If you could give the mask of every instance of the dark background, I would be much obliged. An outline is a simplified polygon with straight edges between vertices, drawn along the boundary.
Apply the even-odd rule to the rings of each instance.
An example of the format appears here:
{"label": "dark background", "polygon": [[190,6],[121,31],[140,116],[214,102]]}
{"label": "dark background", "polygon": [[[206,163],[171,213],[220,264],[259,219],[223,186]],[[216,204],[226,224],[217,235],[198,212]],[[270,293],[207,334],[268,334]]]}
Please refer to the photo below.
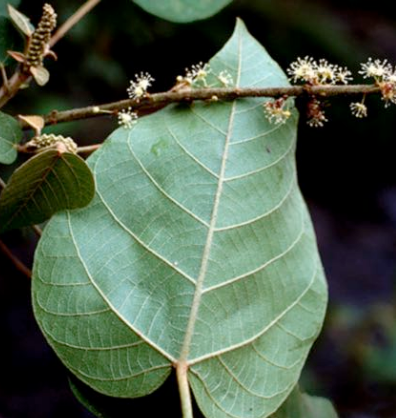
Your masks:
{"label": "dark background", "polygon": [[[396,105],[385,110],[380,98],[368,97],[369,118],[360,121],[350,115],[348,98],[335,98],[327,109],[328,125],[319,129],[306,128],[302,112],[297,155],[300,184],[311,211],[329,284],[330,304],[324,330],[313,349],[303,374],[302,385],[309,393],[330,397],[343,418],[396,418],[396,318],[395,295],[396,265]],[[285,69],[298,56],[311,55],[317,59],[322,57],[340,65],[349,67],[355,75],[367,57],[386,59],[396,64],[396,5],[388,1],[365,2],[352,0],[236,0],[213,18],[190,24],[173,24],[147,14],[128,0],[104,0],[54,48],[59,58],[57,62],[47,61],[52,76],[49,84],[41,89],[35,86],[21,92],[4,110],[10,113],[40,113],[108,102],[125,98],[129,80],[136,72],[149,71],[156,80],[152,91],[162,91],[171,87],[177,75],[183,73],[185,68],[200,61],[206,61],[217,52],[231,35],[237,15],[242,18],[253,35],[264,45],[275,60]],[[29,280],[20,274],[6,257],[0,252],[0,418],[91,417],[70,393],[66,372],[40,334],[31,313]],[[80,145],[102,141],[117,126],[114,119],[102,118],[59,125],[49,130],[75,137]],[[30,265],[36,239],[29,229],[6,234],[2,239]],[[53,4],[62,23],[82,2],[54,0]],[[41,13],[42,1],[23,0],[19,8],[36,23]],[[157,394],[154,403],[171,412],[167,391]],[[123,416],[143,416],[132,406]],[[2,166],[0,172],[6,178],[10,168]],[[168,400],[164,405],[161,396]]]}

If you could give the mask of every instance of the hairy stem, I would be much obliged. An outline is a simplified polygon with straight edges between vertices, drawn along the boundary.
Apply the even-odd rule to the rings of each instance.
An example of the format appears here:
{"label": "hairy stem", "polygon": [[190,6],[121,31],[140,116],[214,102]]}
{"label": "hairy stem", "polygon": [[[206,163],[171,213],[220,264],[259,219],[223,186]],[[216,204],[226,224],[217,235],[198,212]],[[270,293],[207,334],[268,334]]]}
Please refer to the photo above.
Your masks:
{"label": "hairy stem", "polygon": [[[357,95],[378,93],[381,90],[375,85],[350,85],[346,86],[324,85],[319,86],[300,86],[261,88],[219,88],[185,89],[178,91],[171,90],[166,92],[152,94],[140,99],[127,99],[111,103],[68,110],[60,112],[54,111],[49,114],[43,116],[46,125],[54,124],[76,120],[85,119],[107,115],[109,110],[115,112],[130,106],[141,114],[151,113],[171,103],[184,102],[190,102],[196,100],[233,100],[237,98],[252,97],[280,97],[285,95],[290,97],[307,96],[312,95],[322,97],[327,97],[341,95]],[[26,122],[21,121],[22,128],[30,128]]]}
{"label": "hairy stem", "polygon": [[52,37],[49,43],[51,47],[54,45],[74,26],[90,11],[102,0],[87,0],[82,6],[61,25]]}
{"label": "hairy stem", "polygon": [[176,372],[181,402],[182,418],[193,418],[192,400],[191,397],[190,389],[188,381],[188,366],[186,362],[179,362],[176,366]]}
{"label": "hairy stem", "polygon": [[13,254],[9,248],[0,240],[0,249],[12,262],[17,269],[26,276],[26,277],[31,278],[32,273],[30,269],[17,257]]}

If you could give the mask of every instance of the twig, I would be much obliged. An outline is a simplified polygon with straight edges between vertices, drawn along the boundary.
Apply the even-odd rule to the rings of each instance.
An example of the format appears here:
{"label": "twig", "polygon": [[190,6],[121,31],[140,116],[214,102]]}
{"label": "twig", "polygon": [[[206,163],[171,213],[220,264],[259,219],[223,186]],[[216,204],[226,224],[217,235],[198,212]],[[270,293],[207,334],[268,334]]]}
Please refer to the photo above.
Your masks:
{"label": "twig", "polygon": [[21,68],[16,70],[16,71],[9,80],[8,83],[4,83],[0,89],[0,109],[13,97],[14,97],[23,84],[28,81],[31,77],[30,73],[25,71]]}
{"label": "twig", "polygon": [[9,88],[9,83],[5,67],[3,63],[0,63],[0,69],[1,77],[3,81],[3,85],[7,91]]}
{"label": "twig", "polygon": [[32,274],[31,270],[16,256],[12,253],[8,247],[0,240],[0,249],[12,262],[17,269],[22,273],[29,278],[31,278]]}
{"label": "twig", "polygon": [[80,154],[90,154],[95,151],[99,148],[100,148],[101,144],[93,144],[93,145],[78,147],[77,149],[77,153]]}
{"label": "twig", "polygon": [[42,231],[40,227],[36,225],[33,225],[31,226],[33,230],[36,234],[38,238],[40,238],[42,234]]}
{"label": "twig", "polygon": [[[139,110],[141,114],[151,113],[171,103],[184,102],[190,102],[196,100],[232,100],[237,98],[256,97],[278,97],[283,96],[296,97],[306,95],[312,95],[326,97],[341,95],[357,95],[378,93],[381,90],[375,85],[351,85],[345,86],[323,85],[321,86],[301,86],[261,88],[217,88],[185,89],[178,91],[169,90],[171,91],[148,95],[141,99],[128,99],[96,106],[91,106],[58,112],[54,111],[44,116],[45,125],[49,125],[76,120],[97,117],[106,115],[106,111],[118,111],[126,108],[130,106],[135,110]],[[30,127],[23,120],[21,123],[22,127],[26,129]]]}
{"label": "twig", "polygon": [[102,0],[88,0],[72,15],[61,25],[52,37],[49,43],[50,47],[54,46],[70,29],[74,26],[91,10]]}
{"label": "twig", "polygon": [[5,188],[6,186],[6,184],[2,178],[0,178],[0,188],[1,190]]}

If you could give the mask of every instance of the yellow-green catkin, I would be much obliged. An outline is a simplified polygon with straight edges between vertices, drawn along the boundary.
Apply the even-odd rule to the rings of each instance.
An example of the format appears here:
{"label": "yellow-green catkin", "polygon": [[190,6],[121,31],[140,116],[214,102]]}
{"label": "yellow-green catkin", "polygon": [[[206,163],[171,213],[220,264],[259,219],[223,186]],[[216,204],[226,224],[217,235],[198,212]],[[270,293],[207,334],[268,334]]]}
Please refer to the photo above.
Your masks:
{"label": "yellow-green catkin", "polygon": [[30,38],[28,47],[26,55],[26,61],[25,65],[28,67],[35,66],[33,67],[41,66],[43,62],[44,57],[48,49],[48,45],[51,38],[51,34],[56,26],[56,20],[57,16],[53,8],[50,4],[44,4],[43,9],[43,14],[39,22],[37,27]]}

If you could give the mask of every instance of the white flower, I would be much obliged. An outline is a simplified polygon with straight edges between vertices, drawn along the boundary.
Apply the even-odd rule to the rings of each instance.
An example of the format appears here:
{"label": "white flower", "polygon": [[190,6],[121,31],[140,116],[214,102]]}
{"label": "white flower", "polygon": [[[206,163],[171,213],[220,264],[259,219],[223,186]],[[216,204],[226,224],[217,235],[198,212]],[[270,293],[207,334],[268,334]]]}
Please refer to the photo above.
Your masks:
{"label": "white flower", "polygon": [[338,66],[337,65],[331,64],[326,60],[324,59],[320,59],[319,62],[314,64],[314,70],[319,84],[330,84],[335,83],[336,79],[336,75],[338,70]]}
{"label": "white flower", "polygon": [[197,64],[192,66],[190,70],[186,68],[186,76],[184,77],[184,81],[191,85],[197,82],[202,82],[206,87],[206,78],[211,71],[209,64],[201,62]]}
{"label": "white flower", "polygon": [[335,81],[344,84],[348,84],[348,82],[353,80],[352,74],[346,67],[342,68],[343,67],[338,67],[335,78]]}
{"label": "white flower", "polygon": [[118,112],[118,124],[122,126],[127,129],[131,129],[133,125],[137,123],[137,121],[138,117],[136,113],[132,111],[130,107],[129,106],[126,110],[122,110]]}
{"label": "white flower", "polygon": [[352,113],[355,117],[360,118],[367,117],[367,106],[360,102],[355,102],[350,104],[350,108]]}
{"label": "white flower", "polygon": [[266,118],[272,123],[276,125],[280,125],[284,123],[288,120],[291,115],[291,111],[287,107],[287,102],[284,97],[282,97],[275,100],[273,99],[268,101],[263,105]]}
{"label": "white flower", "polygon": [[220,82],[226,87],[227,87],[233,84],[233,80],[231,74],[227,73],[229,72],[225,70],[223,71],[221,71],[219,75],[217,77]]}
{"label": "white flower", "polygon": [[296,61],[292,62],[286,72],[292,77],[290,79],[295,82],[299,81],[299,80],[307,82],[311,82],[311,83],[315,81],[317,77],[316,70],[315,68],[317,64],[312,57],[307,56],[302,59],[299,56]]}
{"label": "white flower", "polygon": [[324,113],[323,113],[316,115],[317,116],[310,118],[312,119],[307,120],[307,124],[311,127],[323,127],[325,122],[329,121],[328,120],[325,116]]}
{"label": "white flower", "polygon": [[359,74],[363,75],[363,78],[368,78],[372,77],[376,79],[376,81],[380,81],[385,78],[392,73],[392,68],[386,59],[381,62],[379,59],[373,61],[370,57],[367,62],[361,64],[362,70],[359,71]]}
{"label": "white flower", "polygon": [[154,80],[150,74],[148,73],[143,73],[143,72],[138,75],[137,73],[135,76],[135,80],[130,80],[130,85],[128,89],[127,88],[128,97],[132,99],[135,99],[143,97],[147,92],[148,87],[149,87],[153,84],[151,84]]}

